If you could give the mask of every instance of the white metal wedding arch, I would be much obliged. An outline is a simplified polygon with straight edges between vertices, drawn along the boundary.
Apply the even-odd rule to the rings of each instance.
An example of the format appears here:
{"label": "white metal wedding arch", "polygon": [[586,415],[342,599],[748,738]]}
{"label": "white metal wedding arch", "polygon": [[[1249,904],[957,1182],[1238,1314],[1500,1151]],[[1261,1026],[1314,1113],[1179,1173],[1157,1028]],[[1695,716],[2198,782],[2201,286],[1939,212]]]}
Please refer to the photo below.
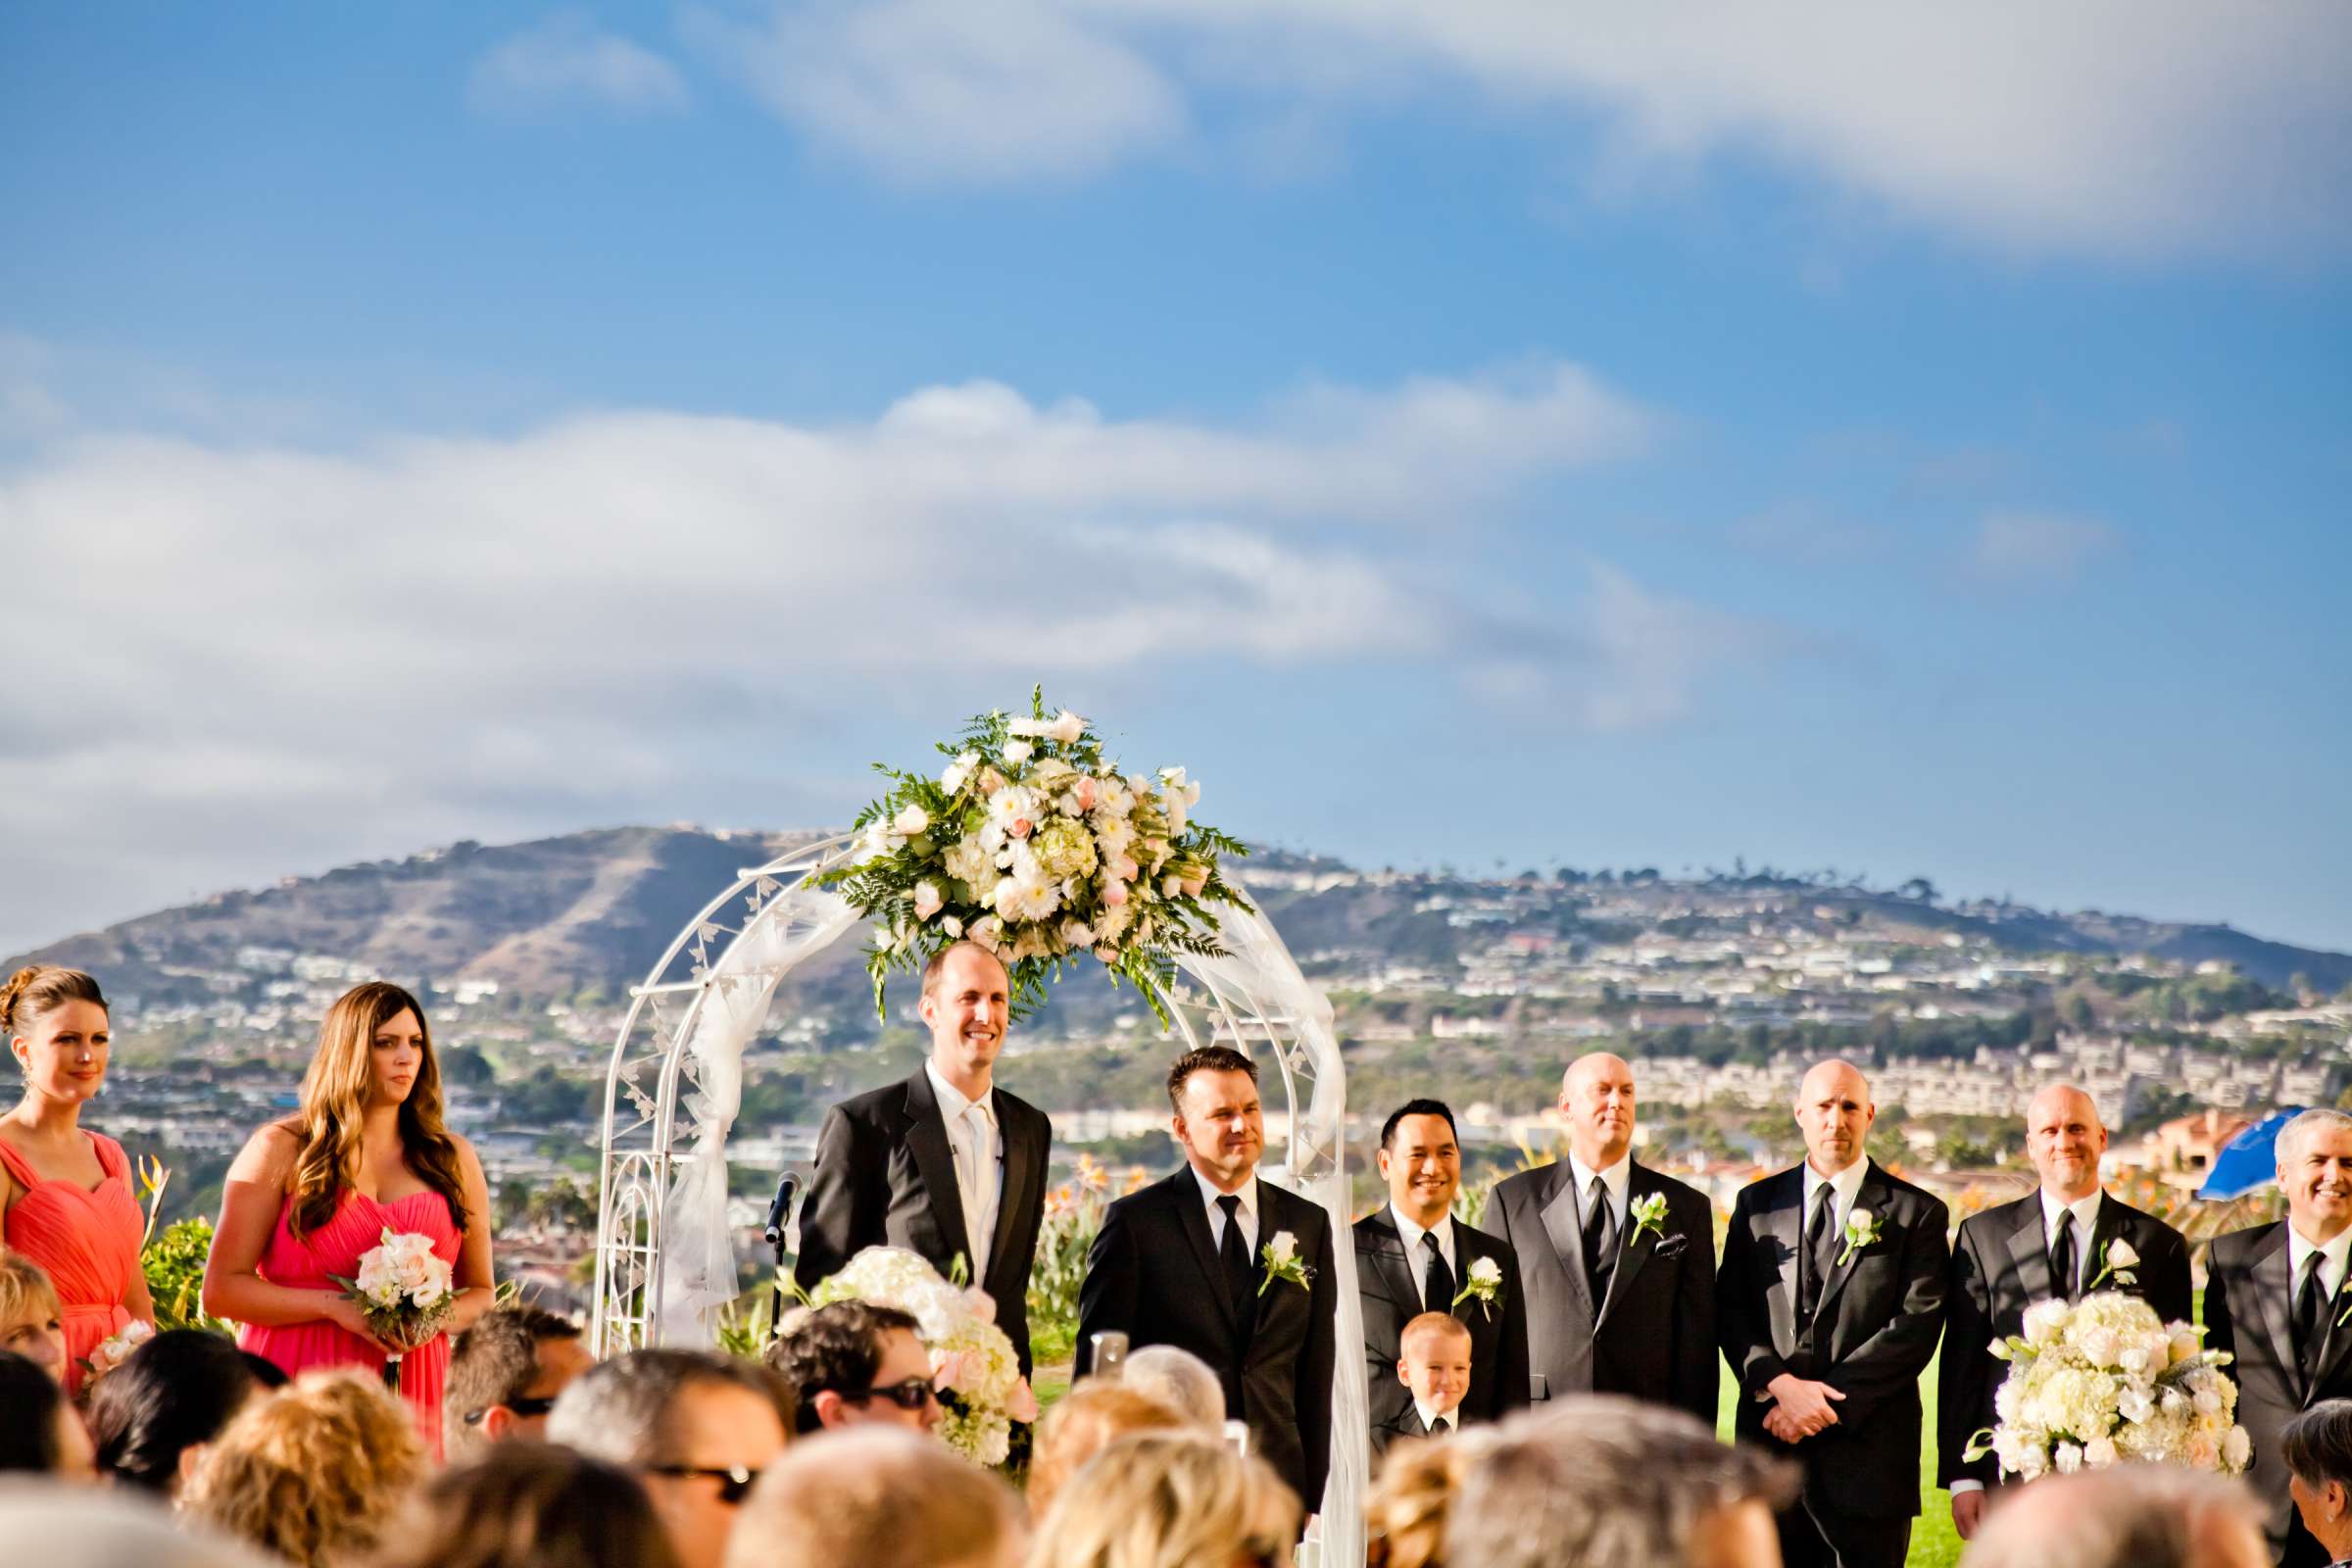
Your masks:
{"label": "white metal wedding arch", "polygon": [[[740,1106],[743,1052],[762,1030],[778,985],[803,961],[861,924],[856,908],[819,879],[856,858],[859,841],[846,835],[804,845],[748,869],[687,924],[637,989],[613,1049],[606,1091],[592,1335],[599,1355],[659,1344],[711,1344],[715,1310],[738,1297],[737,1264],[728,1219],[727,1139]],[[1320,1505],[1327,1563],[1362,1561],[1361,1498],[1367,1480],[1368,1418],[1360,1312],[1347,1207],[1344,1073],[1327,997],[1306,980],[1263,913],[1222,909],[1219,956],[1178,956],[1182,982],[1160,1001],[1185,1048],[1221,1042],[1274,1064],[1291,1115],[1283,1162],[1261,1168],[1265,1178],[1320,1203],[1332,1218],[1338,1305],[1330,1479]]]}

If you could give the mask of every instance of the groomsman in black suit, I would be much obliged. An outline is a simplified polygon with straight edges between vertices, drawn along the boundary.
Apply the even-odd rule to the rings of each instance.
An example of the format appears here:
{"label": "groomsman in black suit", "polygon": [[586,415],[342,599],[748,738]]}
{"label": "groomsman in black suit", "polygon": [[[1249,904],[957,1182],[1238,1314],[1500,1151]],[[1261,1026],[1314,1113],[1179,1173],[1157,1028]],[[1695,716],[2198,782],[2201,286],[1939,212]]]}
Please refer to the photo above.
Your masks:
{"label": "groomsman in black suit", "polygon": [[2204,1306],[2208,1348],[2231,1352],[2236,1360],[2227,1368],[2239,1387],[2236,1419],[2253,1441],[2253,1466],[2247,1478],[2264,1508],[2271,1548],[2284,1568],[2319,1568],[2330,1555],[2299,1521],[2289,1491],[2289,1472],[2280,1453],[2280,1435],[2290,1419],[2322,1400],[2352,1397],[2352,1293],[2346,1290],[2347,1259],[2352,1253],[2352,1115],[2315,1108],[2296,1116],[2281,1130],[2276,1145],[2277,1176],[2287,1201],[2287,1219],[2219,1237],[2210,1246]]}
{"label": "groomsman in black suit", "polygon": [[1132,1346],[1174,1345],[1214,1368],[1223,1384],[1228,1416],[1248,1422],[1254,1448],[1314,1512],[1322,1499],[1330,1444],[1337,1301],[1332,1225],[1322,1207],[1257,1177],[1264,1138],[1255,1065],[1239,1051],[1214,1045],[1188,1053],[1175,1063],[1167,1080],[1174,1133],[1187,1161],[1175,1175],[1111,1203],[1090,1252],[1081,1290],[1077,1372],[1090,1371],[1094,1335],[1110,1330],[1126,1334]]}
{"label": "groomsman in black suit", "polygon": [[2034,1096],[2027,1112],[2027,1149],[2040,1181],[2036,1191],[1970,1217],[1959,1228],[1947,1293],[1947,1323],[1938,1375],[1938,1484],[1950,1489],[1954,1526],[1963,1540],[1974,1539],[1999,1469],[1991,1454],[1970,1461],[1962,1457],[1973,1436],[1995,1425],[1994,1396],[2009,1367],[1989,1354],[1990,1346],[2022,1333],[2027,1308],[2059,1295],[2073,1301],[2091,1289],[2123,1291],[2145,1298],[2167,1322],[2190,1320],[2192,1303],[2188,1250],[2180,1233],[2162,1221],[2101,1193],[2099,1168],[2109,1138],[2090,1096],[2073,1085],[2053,1084]]}
{"label": "groomsman in black suit", "polygon": [[1716,1416],[1718,1376],[1712,1206],[1703,1194],[1635,1163],[1630,1157],[1636,1123],[1634,1074],[1625,1060],[1604,1053],[1582,1056],[1566,1070],[1558,1104],[1568,1128],[1568,1157],[1507,1178],[1492,1194],[1489,1222],[1516,1253],[1528,1319],[1532,1397],[1538,1401],[1583,1393],[1622,1394],[1680,1408],[1712,1426]]}
{"label": "groomsman in black suit", "polygon": [[922,1068],[904,1081],[846,1101],[828,1110],[818,1137],[814,1168],[803,1209],[794,1279],[806,1291],[870,1246],[893,1246],[917,1252],[944,1274],[952,1274],[959,1257],[967,1280],[983,1287],[995,1303],[998,1324],[1012,1341],[1024,1377],[1032,1368],[1025,1299],[1044,1209],[1051,1122],[1044,1113],[993,1084],[993,1067],[1003,1048],[1008,1019],[1009,984],[1004,964],[979,944],[961,941],[935,955],[924,968],[919,1012],[932,1037],[932,1053]]}
{"label": "groomsman in black suit", "polygon": [[1802,1164],[1748,1186],[1735,1202],[1719,1279],[1718,1313],[1724,1353],[1739,1381],[1735,1421],[1738,1436],[1801,1463],[1805,1480],[1798,1500],[1779,1517],[1782,1556],[1789,1568],[1901,1568],[1919,1504],[1919,1456],[1924,1416],[1917,1384],[1941,1335],[1947,1255],[1945,1204],[1868,1159],[1864,1144],[1876,1110],[1865,1076],[1846,1061],[1831,1060],[1814,1065],[1801,1082],[1793,1108],[1808,1153]]}
{"label": "groomsman in black suit", "polygon": [[1397,1379],[1403,1327],[1423,1312],[1450,1313],[1466,1326],[1470,1341],[1470,1383],[1455,1412],[1460,1423],[1493,1422],[1529,1403],[1529,1348],[1516,1255],[1508,1245],[1450,1216],[1461,1174],[1460,1152],[1450,1109],[1437,1100],[1413,1100],[1389,1115],[1376,1158],[1392,1200],[1353,1226],[1375,1454],[1409,1412],[1413,1396]]}

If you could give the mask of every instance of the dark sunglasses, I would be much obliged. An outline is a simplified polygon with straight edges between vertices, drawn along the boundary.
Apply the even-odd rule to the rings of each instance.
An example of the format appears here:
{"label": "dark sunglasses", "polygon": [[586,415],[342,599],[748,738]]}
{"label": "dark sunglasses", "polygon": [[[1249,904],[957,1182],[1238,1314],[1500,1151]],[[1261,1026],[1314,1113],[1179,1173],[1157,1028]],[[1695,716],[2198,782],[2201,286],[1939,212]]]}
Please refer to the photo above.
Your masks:
{"label": "dark sunglasses", "polygon": [[[543,1417],[549,1413],[556,1401],[553,1396],[545,1397],[518,1397],[504,1401],[502,1406],[517,1417],[525,1419]],[[489,1407],[469,1410],[463,1415],[463,1422],[467,1425],[477,1425],[485,1420]]]}
{"label": "dark sunglasses", "polygon": [[860,1393],[842,1395],[845,1399],[862,1402],[871,1398],[882,1398],[904,1410],[916,1412],[938,1396],[931,1380],[918,1378],[906,1380],[893,1385],[874,1387]]}
{"label": "dark sunglasses", "polygon": [[645,1466],[647,1474],[684,1478],[708,1477],[718,1482],[717,1498],[725,1506],[739,1505],[761,1473],[740,1465],[728,1467],[703,1467],[683,1465]]}

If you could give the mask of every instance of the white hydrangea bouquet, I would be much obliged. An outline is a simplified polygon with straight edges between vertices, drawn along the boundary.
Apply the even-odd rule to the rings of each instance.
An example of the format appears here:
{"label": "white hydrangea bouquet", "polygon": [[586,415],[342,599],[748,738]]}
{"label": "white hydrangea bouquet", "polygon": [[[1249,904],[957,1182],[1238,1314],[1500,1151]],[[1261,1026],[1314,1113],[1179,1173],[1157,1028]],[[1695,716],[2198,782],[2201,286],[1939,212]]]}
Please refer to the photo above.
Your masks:
{"label": "white hydrangea bouquet", "polygon": [[[379,1244],[360,1256],[356,1278],[328,1275],[360,1305],[370,1330],[381,1339],[413,1348],[424,1345],[443,1330],[453,1312],[457,1296],[451,1264],[434,1252],[432,1239],[419,1233],[396,1233],[388,1227],[381,1230]],[[386,1386],[397,1389],[402,1356],[388,1355],[382,1375]]]}
{"label": "white hydrangea bouquet", "polygon": [[2220,1369],[2230,1356],[2201,1348],[2202,1331],[2180,1321],[2167,1325],[2146,1301],[2122,1292],[2096,1292],[2070,1305],[2062,1297],[2036,1303],[2024,1314],[2023,1334],[1992,1345],[1990,1353],[2012,1365],[1994,1399],[1998,1425],[1976,1435],[1965,1454],[1972,1460],[1991,1451],[2005,1474],[2028,1480],[2129,1461],[2163,1463],[2230,1474],[2243,1472],[2252,1457],[2249,1434],[2233,1422],[2237,1388]]}
{"label": "white hydrangea bouquet", "polygon": [[966,937],[996,953],[1008,965],[1015,1015],[1035,1006],[1063,962],[1090,954],[1140,991],[1157,1012],[1160,991],[1174,980],[1173,954],[1218,955],[1216,905],[1250,908],[1222,875],[1220,858],[1248,854],[1240,842],[1189,816],[1201,789],[1177,766],[1152,775],[1123,774],[1085,719],[1065,710],[1049,716],[1039,688],[1026,717],[985,712],[938,749],[949,762],[936,776],[876,765],[892,785],[855,819],[863,836],[860,857],[824,879],[881,928],[867,962],[880,1011],[889,972],[917,971],[938,950]]}
{"label": "white hydrangea bouquet", "polygon": [[974,1462],[992,1466],[1004,1465],[1009,1455],[1012,1423],[1033,1424],[1040,1413],[1033,1394],[1020,1372],[1012,1342],[996,1323],[994,1301],[983,1290],[954,1286],[919,1255],[901,1249],[874,1247],[861,1250],[843,1269],[819,1282],[806,1298],[813,1307],[853,1298],[905,1311],[917,1320],[917,1337],[930,1355],[935,1387],[948,1413],[939,1433],[949,1445]]}

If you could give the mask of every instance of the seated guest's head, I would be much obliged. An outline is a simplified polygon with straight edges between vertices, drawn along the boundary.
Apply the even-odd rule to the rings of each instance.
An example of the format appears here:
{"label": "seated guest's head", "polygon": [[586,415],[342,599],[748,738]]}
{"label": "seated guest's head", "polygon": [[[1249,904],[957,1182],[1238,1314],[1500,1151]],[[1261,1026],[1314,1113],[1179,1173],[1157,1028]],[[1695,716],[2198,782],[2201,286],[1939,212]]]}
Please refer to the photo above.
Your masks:
{"label": "seated guest's head", "polygon": [[1211,1432],[1220,1432],[1228,1415],[1222,1384],[1216,1372],[1204,1361],[1182,1348],[1170,1345],[1152,1345],[1130,1350],[1120,1374],[1120,1381],[1129,1388],[1161,1400],[1184,1413],[1192,1424]]}
{"label": "seated guest's head", "polygon": [[1033,1514],[1042,1517],[1068,1479],[1108,1443],[1141,1431],[1185,1430],[1191,1425],[1181,1412],[1125,1383],[1089,1378],[1079,1382],[1047,1411],[1038,1424],[1025,1494]]}
{"label": "seated guest's head", "polygon": [[1755,1450],[1726,1446],[1707,1427],[1688,1414],[1618,1396],[1579,1396],[1513,1418],[1483,1443],[1469,1464],[1447,1522],[1445,1552],[1447,1562],[1478,1568],[1774,1568],[1781,1562],[1774,1514],[1795,1494],[1795,1472]]}
{"label": "seated guest's head", "polygon": [[67,1488],[16,1478],[0,1478],[0,1539],[12,1557],[47,1568],[279,1568],[242,1544],[188,1528],[146,1494],[94,1488]]}
{"label": "seated guest's head", "polygon": [[184,1329],[159,1333],[92,1386],[88,1401],[88,1420],[100,1470],[119,1483],[170,1495],[175,1494],[222,1428],[264,1385],[255,1370],[256,1362],[223,1335]]}
{"label": "seated guest's head", "polygon": [[678,1558],[644,1488],[630,1471],[559,1445],[534,1442],[510,1442],[480,1446],[472,1456],[437,1474],[416,1494],[387,1533],[388,1546],[369,1560],[368,1568],[677,1568]]}
{"label": "seated guest's head", "polygon": [[798,1396],[800,1429],[805,1432],[868,1424],[898,1425],[921,1431],[933,1430],[945,1416],[934,1391],[931,1357],[918,1339],[916,1319],[903,1311],[858,1300],[844,1300],[808,1312],[767,1351],[767,1361],[791,1383]]}
{"label": "seated guest's head", "polygon": [[1127,1437],[1104,1447],[1063,1487],[1055,1506],[1041,1524],[1030,1561],[1031,1568],[1288,1568],[1302,1521],[1298,1499],[1269,1467],[1199,1433],[1191,1431]]}
{"label": "seated guest's head", "polygon": [[1454,1412],[1467,1393],[1471,1372],[1472,1336],[1467,1326],[1447,1312],[1430,1310],[1412,1318],[1401,1330],[1397,1379],[1410,1393],[1425,1421],[1434,1424],[1437,1417]]}
{"label": "seated guest's head", "polygon": [[47,1273],[23,1253],[0,1250],[0,1348],[24,1356],[43,1367],[61,1386],[65,1379],[67,1362],[60,1300]]}
{"label": "seated guest's head", "polygon": [[549,1410],[569,1382],[593,1363],[575,1323],[554,1313],[522,1303],[509,1303],[484,1314],[455,1340],[446,1376],[443,1409],[445,1452],[453,1463],[482,1445],[515,1437],[543,1437]]}
{"label": "seated guest's head", "polygon": [[1366,1505],[1368,1531],[1368,1568],[1445,1568],[1445,1535],[1452,1502],[1471,1462],[1495,1429],[1480,1426],[1465,1437],[1439,1443],[1405,1438],[1390,1446],[1383,1459]]}
{"label": "seated guest's head", "polygon": [[569,1384],[549,1415],[547,1439],[631,1470],[641,1479],[683,1568],[715,1568],[751,1485],[784,1450],[795,1419],[793,1391],[772,1369],[713,1352],[659,1348],[634,1351],[594,1365]]}
{"label": "seated guest's head", "polygon": [[2069,1476],[2047,1476],[2028,1487],[2005,1489],[1962,1557],[1963,1568],[2040,1568],[2047,1563],[2076,1568],[2265,1568],[2271,1559],[2257,1523],[2252,1495],[2241,1482],[2175,1466],[2124,1464]]}
{"label": "seated guest's head", "polygon": [[315,1371],[247,1403],[218,1437],[183,1488],[180,1505],[193,1519],[305,1568],[342,1568],[374,1547],[387,1521],[424,1472],[425,1454],[409,1406],[385,1391],[375,1377],[348,1371]]}
{"label": "seated guest's head", "polygon": [[61,1386],[45,1367],[17,1352],[0,1350],[0,1472],[30,1473],[79,1481],[96,1479],[91,1446],[80,1418],[66,1397]]}
{"label": "seated guest's head", "polygon": [[2289,1422],[2280,1435],[2280,1453],[2288,1469],[2290,1494],[2304,1527],[2328,1549],[2331,1562],[2352,1555],[2352,1399],[2331,1399],[2316,1403]]}
{"label": "seated guest's head", "polygon": [[1013,1568],[1023,1544],[1016,1498],[1004,1482],[919,1432],[875,1426],[833,1433],[793,1449],[760,1479],[744,1509],[743,1525],[728,1547],[724,1568]]}

